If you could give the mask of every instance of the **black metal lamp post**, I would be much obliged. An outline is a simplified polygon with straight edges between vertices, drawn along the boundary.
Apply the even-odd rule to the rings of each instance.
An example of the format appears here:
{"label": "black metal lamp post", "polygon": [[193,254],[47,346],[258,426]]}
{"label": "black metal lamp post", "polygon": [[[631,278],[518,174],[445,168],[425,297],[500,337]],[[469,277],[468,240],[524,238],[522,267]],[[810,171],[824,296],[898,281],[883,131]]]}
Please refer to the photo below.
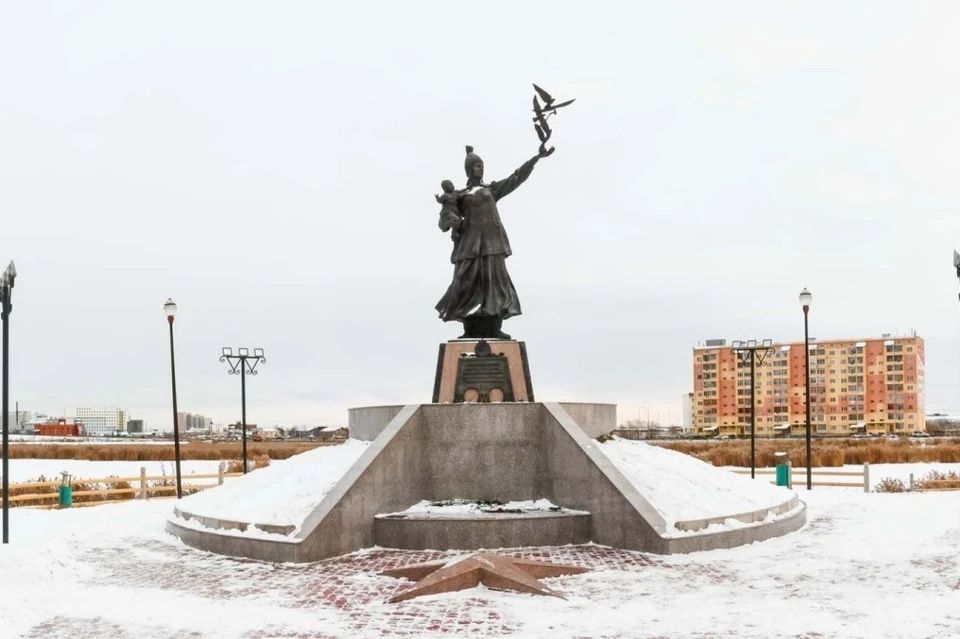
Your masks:
{"label": "black metal lamp post", "polygon": [[230,367],[228,374],[234,375],[239,374],[241,378],[242,428],[242,444],[243,474],[247,473],[247,434],[245,388],[245,378],[247,374],[257,375],[256,367],[258,363],[265,362],[264,352],[262,348],[254,348],[252,356],[247,348],[238,348],[238,354],[234,355],[232,347],[224,347],[219,361],[229,363]]}
{"label": "black metal lamp post", "polygon": [[766,338],[760,342],[753,340],[732,342],[733,352],[738,355],[740,362],[745,365],[750,362],[750,380],[751,394],[750,404],[751,426],[751,478],[755,478],[755,470],[756,466],[755,453],[756,428],[755,411],[755,371],[757,366],[762,366],[765,357],[772,352],[772,340]]}
{"label": "black metal lamp post", "polygon": [[955,249],[953,252],[953,265],[956,270],[957,275],[959,281],[960,279],[960,254]]}
{"label": "black metal lamp post", "polygon": [[179,433],[175,365],[173,324],[177,306],[173,300],[169,298],[164,306],[168,321],[169,327],[171,371],[173,414],[173,424],[176,478],[177,498],[182,498]]}
{"label": "black metal lamp post", "polygon": [[809,340],[808,319],[809,309],[812,302],[812,294],[804,287],[799,296],[799,300],[802,306],[804,317],[804,344],[806,379],[806,407],[805,414],[806,428],[805,432],[806,446],[806,463],[807,491],[812,490],[812,464],[811,441],[811,402]]}
{"label": "black metal lamp post", "polygon": [[9,319],[12,309],[12,291],[17,273],[12,260],[6,269],[0,277],[0,319],[2,319],[2,454],[2,544],[9,544],[9,443],[8,439],[9,425],[8,395],[9,387]]}

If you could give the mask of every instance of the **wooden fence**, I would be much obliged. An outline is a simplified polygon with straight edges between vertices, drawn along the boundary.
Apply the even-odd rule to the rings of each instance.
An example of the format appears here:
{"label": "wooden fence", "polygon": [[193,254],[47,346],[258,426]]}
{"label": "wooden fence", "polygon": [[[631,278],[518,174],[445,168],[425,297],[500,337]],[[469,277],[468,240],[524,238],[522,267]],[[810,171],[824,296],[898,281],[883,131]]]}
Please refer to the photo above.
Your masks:
{"label": "wooden fence", "polygon": [[910,473],[908,482],[905,489],[910,492],[925,492],[948,491],[960,491],[960,481],[954,478],[934,479],[919,479],[915,481],[914,473]]}
{"label": "wooden fence", "polygon": [[[861,471],[839,470],[812,468],[812,486],[835,487],[846,487],[861,488],[866,492],[870,493],[870,463],[864,463]],[[790,472],[791,488],[794,483],[806,485],[806,467],[794,467],[790,466]],[[776,469],[763,468],[754,470],[757,476],[776,476]],[[849,477],[856,477],[860,481],[835,481],[831,479],[824,481],[819,479],[823,477],[831,478],[836,477],[844,478]],[[731,472],[742,475],[750,475],[751,471],[747,469],[738,469]],[[769,482],[775,484],[775,480]]]}
{"label": "wooden fence", "polygon": [[[82,486],[84,489],[71,491],[74,500],[80,498],[79,502],[72,503],[76,507],[98,505],[114,501],[155,497],[172,496],[176,493],[176,479],[170,475],[148,476],[145,467],[141,467],[139,477],[71,478],[71,486]],[[10,506],[58,507],[59,502],[59,488],[62,482],[58,480],[53,481],[10,483]],[[181,476],[181,485],[183,494],[190,494],[222,485],[225,478],[239,477],[243,473],[226,473],[222,463],[215,474],[190,474]],[[216,483],[191,483],[197,479],[205,480],[217,479]],[[185,480],[192,480],[189,484]]]}

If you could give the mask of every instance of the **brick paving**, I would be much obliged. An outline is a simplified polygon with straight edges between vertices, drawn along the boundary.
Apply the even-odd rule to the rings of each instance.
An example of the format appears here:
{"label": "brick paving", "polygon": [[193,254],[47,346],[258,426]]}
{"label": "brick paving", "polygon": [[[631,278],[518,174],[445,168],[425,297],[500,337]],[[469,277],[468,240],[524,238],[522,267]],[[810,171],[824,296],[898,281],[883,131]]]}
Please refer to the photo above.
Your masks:
{"label": "brick paving", "polygon": [[[854,639],[960,637],[960,615],[954,608],[960,584],[960,522],[954,514],[933,525],[909,525],[889,535],[896,517],[912,523],[956,504],[945,497],[902,499],[859,496],[826,500],[805,529],[786,537],[727,551],[663,557],[593,545],[498,550],[505,555],[587,567],[592,572],[542,580],[547,586],[564,594],[567,600],[492,592],[483,588],[389,604],[385,602],[412,583],[378,574],[384,570],[461,557],[464,552],[373,549],[314,564],[271,564],[214,555],[192,549],[158,530],[148,504],[141,506],[144,524],[94,535],[85,530],[78,544],[60,536],[37,547],[34,563],[23,563],[22,577],[38,576],[28,598],[4,608],[4,598],[17,587],[5,581],[0,596],[0,637],[4,638],[3,615],[25,614],[16,636],[25,639],[291,639],[501,637],[561,639],[737,639],[762,637]],[[15,562],[8,562],[8,576],[17,577]]]}
{"label": "brick paving", "polygon": [[[434,633],[462,636],[515,636],[520,628],[502,619],[483,594],[446,600],[436,599],[387,604],[389,598],[410,586],[411,582],[378,575],[383,570],[460,557],[464,552],[416,551],[376,549],[312,564],[269,564],[202,553],[183,546],[149,540],[121,552],[104,547],[90,552],[87,559],[98,563],[98,578],[89,586],[139,589],[188,590],[192,596],[219,601],[258,597],[267,594],[282,606],[308,611],[332,608],[340,611],[352,636],[420,637]],[[676,570],[655,556],[594,545],[509,549],[497,552],[511,556],[575,565],[597,570],[641,571],[654,567]],[[56,617],[35,630],[30,639],[60,634],[76,637],[133,637],[137,634],[109,623]],[[281,636],[302,639],[329,639],[335,635],[319,633],[272,635],[268,629],[244,638]],[[541,580],[561,592],[576,576]]]}
{"label": "brick paving", "polygon": [[[216,604],[232,601],[255,601],[266,597],[274,605],[312,613],[337,611],[342,629],[331,635],[323,631],[293,632],[267,627],[243,634],[241,639],[339,639],[343,637],[523,636],[520,626],[504,619],[479,588],[475,597],[466,591],[456,598],[435,597],[392,604],[386,603],[389,598],[410,586],[411,582],[378,575],[380,571],[463,556],[465,552],[374,549],[312,564],[270,564],[200,552],[170,541],[142,540],[120,550],[104,547],[88,550],[85,560],[97,564],[96,577],[82,585],[92,588],[178,592]],[[595,571],[617,571],[642,575],[650,571],[669,572],[676,581],[719,584],[736,581],[736,577],[715,563],[674,562],[671,558],[589,544],[574,546],[507,549],[497,551],[504,555],[581,566]],[[47,639],[51,637],[139,639],[143,637],[174,639],[207,636],[201,633],[124,625],[105,619],[56,616],[34,628],[24,639]],[[599,579],[579,584],[580,575],[541,580],[562,594],[571,590],[596,602],[610,596],[609,588]]]}

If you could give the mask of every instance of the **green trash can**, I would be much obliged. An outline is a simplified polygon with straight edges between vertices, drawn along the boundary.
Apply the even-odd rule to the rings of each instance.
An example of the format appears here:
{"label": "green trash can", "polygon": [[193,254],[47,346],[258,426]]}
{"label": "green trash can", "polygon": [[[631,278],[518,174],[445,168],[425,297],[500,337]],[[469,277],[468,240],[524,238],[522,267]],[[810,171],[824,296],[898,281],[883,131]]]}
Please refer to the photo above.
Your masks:
{"label": "green trash can", "polygon": [[776,486],[790,487],[792,486],[791,479],[791,469],[787,452],[775,452],[776,468]]}
{"label": "green trash can", "polygon": [[67,472],[63,470],[61,483],[59,487],[59,504],[60,508],[70,508],[72,505],[72,494],[71,475]]}

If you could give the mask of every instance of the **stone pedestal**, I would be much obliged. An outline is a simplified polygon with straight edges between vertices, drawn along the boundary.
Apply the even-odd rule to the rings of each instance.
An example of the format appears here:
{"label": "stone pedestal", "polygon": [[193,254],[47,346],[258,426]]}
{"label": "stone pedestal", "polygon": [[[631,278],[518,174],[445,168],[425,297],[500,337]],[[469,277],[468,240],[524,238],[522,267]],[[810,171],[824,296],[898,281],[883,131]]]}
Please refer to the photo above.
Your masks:
{"label": "stone pedestal", "polygon": [[432,403],[460,403],[464,402],[493,403],[508,401],[533,402],[534,397],[525,343],[511,340],[453,340],[440,345]]}
{"label": "stone pedestal", "polygon": [[[805,506],[788,490],[782,502],[756,511],[669,524],[646,497],[654,489],[633,484],[559,403],[517,403],[435,404],[403,406],[356,461],[305,517],[283,522],[294,527],[227,520],[212,513],[192,512],[197,505],[185,499],[167,522],[166,529],[192,547],[222,554],[276,562],[313,562],[387,543],[427,549],[432,547],[583,543],[584,538],[603,546],[655,553],[674,553],[729,548],[778,536],[802,527],[806,518]],[[569,511],[582,511],[582,515],[560,518],[549,515],[482,521],[476,518],[454,522],[395,520],[377,516],[401,513],[423,501],[454,500],[509,502],[545,499]],[[725,522],[729,517],[739,520],[744,526],[711,529],[712,524]],[[589,405],[571,404],[580,414],[590,416]],[[238,532],[258,528],[253,535]],[[393,411],[380,407],[377,414]]]}

